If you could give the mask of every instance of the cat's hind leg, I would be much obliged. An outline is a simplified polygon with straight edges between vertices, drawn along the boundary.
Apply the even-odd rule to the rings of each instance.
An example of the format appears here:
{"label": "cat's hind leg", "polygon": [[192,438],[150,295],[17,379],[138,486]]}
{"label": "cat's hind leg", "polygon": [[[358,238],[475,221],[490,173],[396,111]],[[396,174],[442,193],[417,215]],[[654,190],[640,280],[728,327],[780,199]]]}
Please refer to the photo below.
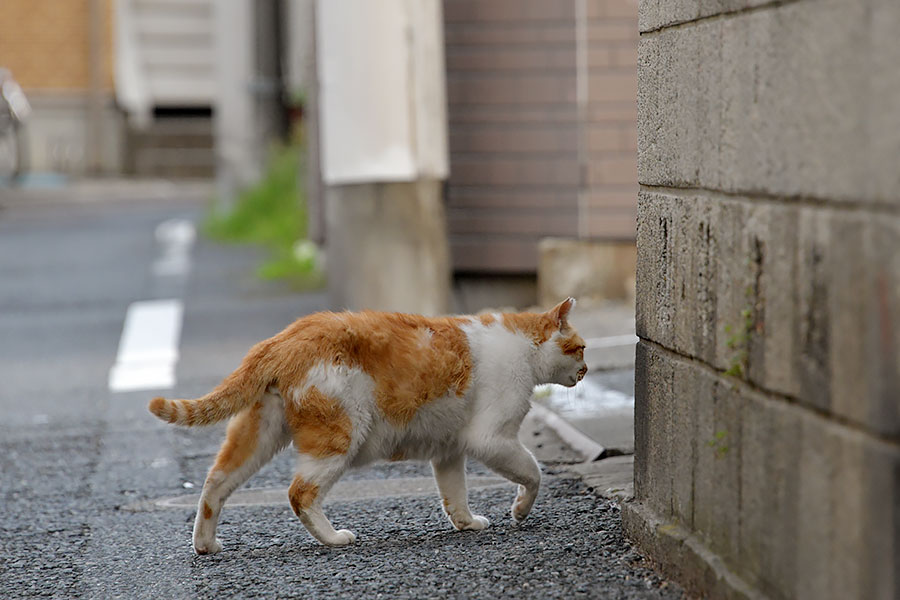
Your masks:
{"label": "cat's hind leg", "polygon": [[524,520],[530,512],[538,493],[541,479],[540,467],[531,452],[523,446],[519,440],[514,438],[494,437],[479,444],[471,450],[473,456],[497,473],[513,482],[518,484],[518,492],[511,508],[511,513],[516,523]]}
{"label": "cat's hind leg", "polygon": [[465,470],[465,455],[460,453],[453,456],[434,460],[431,464],[437,485],[442,498],[442,505],[452,525],[458,530],[480,530],[486,528],[489,524],[489,520],[485,517],[472,514],[468,505]]}
{"label": "cat's hind leg", "polygon": [[348,529],[336,530],[324,513],[321,506],[325,495],[350,464],[347,455],[316,457],[300,452],[296,475],[289,489],[289,498],[292,509],[312,536],[324,544],[330,546],[342,546],[356,542],[356,535]]}
{"label": "cat's hind leg", "polygon": [[221,550],[221,544],[215,535],[220,512],[224,503],[231,493],[243,484],[263,465],[290,442],[290,432],[285,426],[282,399],[277,395],[266,392],[256,404],[233,417],[229,423],[225,440],[207,477],[201,495],[193,531],[193,548],[199,554],[212,554]]}

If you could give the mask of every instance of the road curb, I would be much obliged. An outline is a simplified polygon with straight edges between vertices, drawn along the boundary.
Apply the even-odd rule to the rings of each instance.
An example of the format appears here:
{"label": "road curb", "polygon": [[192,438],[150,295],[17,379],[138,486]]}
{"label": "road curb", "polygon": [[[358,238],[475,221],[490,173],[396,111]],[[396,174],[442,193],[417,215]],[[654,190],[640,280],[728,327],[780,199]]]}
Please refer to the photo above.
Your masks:
{"label": "road curb", "polygon": [[553,411],[537,403],[532,402],[531,412],[577,453],[582,456],[584,462],[591,462],[601,458],[607,449],[583,433]]}

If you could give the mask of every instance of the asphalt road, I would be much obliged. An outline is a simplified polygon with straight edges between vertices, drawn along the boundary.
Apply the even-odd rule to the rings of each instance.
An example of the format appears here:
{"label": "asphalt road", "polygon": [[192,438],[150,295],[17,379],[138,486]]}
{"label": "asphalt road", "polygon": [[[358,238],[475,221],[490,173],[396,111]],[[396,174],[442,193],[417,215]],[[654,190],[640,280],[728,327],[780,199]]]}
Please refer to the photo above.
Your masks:
{"label": "asphalt road", "polygon": [[[359,542],[337,550],[320,546],[303,529],[286,503],[225,506],[219,534],[225,550],[216,556],[196,557],[189,546],[193,509],[177,504],[162,508],[156,500],[196,493],[222,437],[222,426],[190,431],[161,424],[145,410],[151,391],[113,393],[107,386],[129,304],[142,300],[177,297],[185,304],[174,396],[201,395],[230,371],[251,344],[278,331],[299,315],[326,307],[322,294],[298,294],[276,284],[261,284],[252,274],[257,254],[245,248],[224,247],[199,239],[191,251],[192,269],[185,279],[162,278],[152,270],[161,250],[153,234],[160,223],[173,217],[197,221],[203,207],[174,196],[169,199],[11,205],[0,211],[0,597],[177,598],[267,597],[678,598],[680,591],[654,574],[622,537],[618,508],[594,496],[564,472],[569,455],[547,431],[525,432],[545,464],[546,482],[531,517],[521,526],[512,526],[507,513],[514,492],[509,485],[490,485],[471,490],[472,505],[493,522],[485,532],[454,532],[443,516],[435,492],[396,496],[397,478],[415,484],[430,474],[426,466],[414,464],[381,465],[349,475],[360,489],[375,490],[367,500],[346,495],[327,506],[335,526],[354,529]],[[290,482],[291,460],[289,448],[247,484],[255,488],[283,487]],[[472,464],[471,474],[489,476],[479,465]]]}

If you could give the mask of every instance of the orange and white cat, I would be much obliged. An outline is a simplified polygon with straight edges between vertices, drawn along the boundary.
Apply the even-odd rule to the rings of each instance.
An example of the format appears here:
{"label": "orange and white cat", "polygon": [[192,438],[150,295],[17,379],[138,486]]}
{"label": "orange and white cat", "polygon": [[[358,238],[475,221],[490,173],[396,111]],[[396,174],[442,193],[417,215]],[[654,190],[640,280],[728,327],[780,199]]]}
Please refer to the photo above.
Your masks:
{"label": "orange and white cat", "polygon": [[222,547],[215,534],[220,511],[228,496],[291,441],[298,456],[296,474],[289,490],[290,505],[311,534],[325,545],[340,546],[355,542],[356,536],[349,529],[335,530],[323,512],[322,499],[346,469],[379,460],[430,459],[445,512],[456,530],[487,528],[488,520],[469,511],[464,458],[471,456],[519,486],[511,516],[519,522],[529,514],[538,492],[542,472],[533,456],[518,440],[519,427],[530,407],[533,386],[547,382],[573,387],[588,371],[583,359],[584,342],[566,320],[576,301],[570,297],[546,313],[511,313],[433,318],[404,314],[368,312],[317,313],[299,319],[280,333],[252,347],[240,366],[209,394],[195,400],[152,399],[148,409],[161,420],[181,425],[205,425],[231,417],[224,443],[204,483],[193,531],[193,547],[198,554],[217,553]]}

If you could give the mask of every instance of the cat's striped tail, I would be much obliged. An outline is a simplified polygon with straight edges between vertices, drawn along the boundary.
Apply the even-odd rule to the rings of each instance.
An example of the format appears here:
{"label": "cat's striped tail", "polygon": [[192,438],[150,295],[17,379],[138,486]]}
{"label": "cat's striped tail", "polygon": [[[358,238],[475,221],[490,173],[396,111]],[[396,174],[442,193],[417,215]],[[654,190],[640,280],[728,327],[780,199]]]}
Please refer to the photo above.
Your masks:
{"label": "cat's striped tail", "polygon": [[223,380],[224,381],[206,395],[195,399],[168,399],[161,397],[154,397],[149,404],[149,411],[162,420],[170,423],[187,426],[196,426],[212,424],[228,418],[253,404],[263,394],[269,383],[269,379],[265,372],[264,363],[261,359],[265,349],[260,343],[246,357],[240,367]]}

